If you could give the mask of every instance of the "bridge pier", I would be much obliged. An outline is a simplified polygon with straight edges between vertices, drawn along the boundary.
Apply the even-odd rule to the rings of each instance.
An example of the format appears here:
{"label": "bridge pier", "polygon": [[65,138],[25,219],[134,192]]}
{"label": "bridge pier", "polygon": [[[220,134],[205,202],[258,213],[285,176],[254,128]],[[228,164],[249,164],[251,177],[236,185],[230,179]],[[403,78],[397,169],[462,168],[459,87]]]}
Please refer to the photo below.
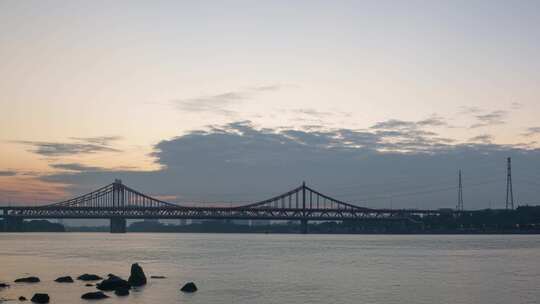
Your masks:
{"label": "bridge pier", "polygon": [[110,218],[110,233],[126,233],[127,229],[126,223],[126,219],[125,218],[117,217],[112,217],[114,218]]}
{"label": "bridge pier", "polygon": [[4,232],[22,232],[24,231],[24,227],[23,222],[24,222],[23,218],[20,217],[6,216],[4,218]]}
{"label": "bridge pier", "polygon": [[300,221],[300,225],[301,233],[303,234],[307,234],[308,232],[308,221],[307,219],[303,219]]}

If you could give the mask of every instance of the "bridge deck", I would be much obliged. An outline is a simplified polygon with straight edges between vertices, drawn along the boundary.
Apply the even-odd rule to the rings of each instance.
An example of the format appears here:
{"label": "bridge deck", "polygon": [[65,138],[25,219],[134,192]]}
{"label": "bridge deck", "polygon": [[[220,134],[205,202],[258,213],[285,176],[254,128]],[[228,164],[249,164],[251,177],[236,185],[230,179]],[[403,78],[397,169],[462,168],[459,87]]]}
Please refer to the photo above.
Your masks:
{"label": "bridge deck", "polygon": [[344,202],[323,194],[303,184],[299,187],[285,193],[266,200],[238,207],[192,207],[177,205],[159,200],[127,187],[118,180],[111,184],[89,193],[66,201],[43,206],[4,206],[0,207],[2,217],[41,218],[119,218],[142,219],[146,218],[159,219],[255,219],[278,220],[310,220],[314,221],[364,219],[401,219],[413,216],[420,216],[447,213],[463,213],[468,211],[412,209],[371,209]]}

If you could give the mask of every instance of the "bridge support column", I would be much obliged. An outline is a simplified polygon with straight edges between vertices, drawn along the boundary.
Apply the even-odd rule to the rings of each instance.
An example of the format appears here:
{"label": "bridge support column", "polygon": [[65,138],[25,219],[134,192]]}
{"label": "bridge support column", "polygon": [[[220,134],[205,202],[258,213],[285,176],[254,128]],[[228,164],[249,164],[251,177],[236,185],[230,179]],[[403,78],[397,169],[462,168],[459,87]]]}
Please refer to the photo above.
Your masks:
{"label": "bridge support column", "polygon": [[300,225],[301,233],[303,234],[307,234],[308,232],[308,220],[306,219],[302,219]]}
{"label": "bridge support column", "polygon": [[4,217],[4,227],[3,227],[5,232],[22,232],[24,231],[24,227],[23,222],[24,222],[23,218],[17,217],[8,216]]}
{"label": "bridge support column", "polygon": [[114,217],[110,219],[110,233],[126,233],[126,218]]}

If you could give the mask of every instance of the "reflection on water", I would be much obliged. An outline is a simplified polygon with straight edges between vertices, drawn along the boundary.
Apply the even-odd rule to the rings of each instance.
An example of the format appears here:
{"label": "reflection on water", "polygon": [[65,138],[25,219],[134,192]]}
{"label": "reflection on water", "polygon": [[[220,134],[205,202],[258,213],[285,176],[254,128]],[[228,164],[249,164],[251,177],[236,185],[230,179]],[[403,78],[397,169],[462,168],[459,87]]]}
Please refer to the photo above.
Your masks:
{"label": "reflection on water", "polygon": [[[12,285],[9,289],[0,290],[0,298],[17,298],[22,295],[30,298],[34,292],[46,292],[51,295],[52,303],[86,303],[79,298],[82,293],[95,290],[79,281],[72,284],[56,284],[53,279],[65,275],[77,276],[88,272],[103,275],[114,273],[127,278],[131,263],[139,261],[148,275],[163,275],[168,278],[161,280],[150,280],[146,287],[138,289],[125,299],[114,296],[99,303],[323,303],[536,303],[540,296],[540,236],[383,236],[341,235],[165,234],[49,234],[38,234],[0,234],[0,282],[7,282]],[[200,291],[192,295],[182,294],[178,289],[187,281],[197,282]],[[30,275],[39,276],[43,282],[36,284],[20,284],[10,283],[16,278]]]}

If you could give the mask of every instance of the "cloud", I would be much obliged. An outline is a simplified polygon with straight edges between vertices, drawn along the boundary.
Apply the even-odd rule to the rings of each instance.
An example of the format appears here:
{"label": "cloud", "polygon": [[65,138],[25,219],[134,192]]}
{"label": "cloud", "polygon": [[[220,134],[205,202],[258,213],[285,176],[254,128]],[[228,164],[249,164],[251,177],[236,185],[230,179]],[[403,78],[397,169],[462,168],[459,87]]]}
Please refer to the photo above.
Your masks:
{"label": "cloud", "polygon": [[517,102],[512,102],[507,110],[502,110],[486,111],[482,108],[476,107],[463,106],[458,114],[461,115],[470,115],[477,121],[468,127],[471,129],[486,127],[505,124],[508,116],[512,111],[521,109],[523,105]]}
{"label": "cloud", "polygon": [[459,114],[465,114],[463,115],[472,114],[477,114],[483,112],[483,111],[481,108],[473,106],[462,106],[461,105]]}
{"label": "cloud", "polygon": [[76,142],[54,142],[32,141],[13,141],[16,143],[26,145],[31,147],[29,151],[33,153],[48,157],[55,157],[84,154],[90,154],[100,152],[120,152],[122,151],[112,147],[112,142],[119,140],[121,138],[115,136],[111,137],[103,137],[81,138],[71,138]]}
{"label": "cloud", "polygon": [[384,130],[393,129],[393,130],[397,129],[416,128],[417,126],[418,125],[414,122],[410,121],[406,121],[394,119],[390,119],[390,120],[379,122],[378,122],[370,128],[373,129],[386,129]]}
{"label": "cloud", "polygon": [[283,88],[285,86],[283,85],[275,84],[277,85],[273,85],[255,86],[250,88],[251,91],[261,92],[272,91],[277,91]]}
{"label": "cloud", "polygon": [[56,164],[50,164],[49,166],[56,169],[72,171],[76,171],[80,172],[87,171],[105,171],[106,169],[99,167],[91,166],[87,166],[82,164],[76,163],[58,163]]}
{"label": "cloud", "polygon": [[492,143],[493,137],[493,136],[486,134],[482,135],[480,135],[473,137],[469,139],[469,142],[479,142],[483,143],[488,144]]}
{"label": "cloud", "polygon": [[[540,151],[516,146],[487,143],[488,137],[478,137],[467,144],[456,144],[449,139],[442,138],[436,133],[418,128],[403,128],[410,125],[392,120],[378,123],[368,130],[315,128],[306,130],[289,128],[258,128],[248,120],[222,125],[216,125],[162,141],[155,145],[153,155],[161,169],[149,172],[119,169],[100,171],[87,170],[83,167],[63,164],[62,168],[79,169],[42,176],[41,180],[48,183],[68,184],[68,189],[72,195],[80,194],[120,178],[131,187],[144,192],[170,198],[171,202],[184,203],[216,201],[225,202],[248,202],[261,200],[288,190],[303,181],[325,193],[346,201],[372,207],[388,207],[387,203],[391,197],[394,207],[425,208],[453,207],[455,203],[455,174],[459,168],[464,169],[465,202],[467,208],[484,208],[489,201],[500,202],[504,196],[505,174],[505,158],[512,155],[516,169],[515,183],[519,183],[519,200],[525,202],[534,200],[538,195],[536,188],[521,182],[534,176],[540,167]],[[400,193],[425,192],[426,188],[432,194],[417,196],[400,196]],[[429,190],[442,188],[447,190],[440,192]]]}
{"label": "cloud", "polygon": [[[265,113],[268,118],[285,118],[294,123],[302,125],[307,128],[315,128],[319,126],[323,126],[327,127],[330,125],[335,125],[342,121],[351,117],[351,114],[337,109],[329,109],[321,110],[313,108],[280,108],[270,112],[269,110]],[[287,128],[286,126],[280,128]]]}
{"label": "cloud", "polygon": [[477,115],[474,117],[476,118],[478,122],[470,126],[470,128],[477,128],[489,126],[505,124],[506,123],[505,118],[507,117],[508,113],[507,111],[503,111],[499,110],[497,111],[493,111],[489,113],[485,114]]}
{"label": "cloud", "polygon": [[314,117],[319,118],[327,117],[336,114],[331,112],[325,111],[320,111],[315,109],[303,108],[305,109],[300,109],[294,110],[294,112],[305,115]]}
{"label": "cloud", "polygon": [[75,137],[69,138],[78,141],[86,142],[104,146],[108,146],[113,142],[123,139],[122,137],[118,136],[103,136],[99,137]]}
{"label": "cloud", "polygon": [[511,107],[512,110],[518,110],[522,108],[523,106],[523,104],[518,102],[512,102]]}
{"label": "cloud", "polygon": [[194,98],[178,100],[177,102],[180,109],[184,111],[191,112],[213,112],[228,115],[232,113],[232,111],[226,109],[226,108],[243,100],[248,98],[239,92],[227,92],[219,94]]}
{"label": "cloud", "polygon": [[236,113],[229,108],[233,106],[237,105],[244,101],[254,97],[259,94],[266,92],[276,91],[281,89],[284,85],[266,85],[264,86],[256,86],[241,90],[233,91],[210,95],[205,95],[197,97],[184,99],[179,99],[175,101],[179,109],[186,112],[192,112],[197,113],[202,112],[213,113],[228,116],[235,114]]}
{"label": "cloud", "polygon": [[8,170],[0,170],[0,177],[6,177],[13,176],[17,175],[17,172],[16,171]]}
{"label": "cloud", "polygon": [[435,115],[433,115],[433,116],[427,119],[418,121],[417,124],[419,126],[440,127],[438,126],[448,126],[448,124],[445,120],[445,119],[439,116]]}
{"label": "cloud", "polygon": [[417,121],[408,121],[393,119],[388,120],[380,122],[378,122],[371,127],[371,129],[384,130],[389,130],[420,129],[426,127],[432,127],[449,126],[445,119],[437,115],[433,115],[426,119],[421,120]]}
{"label": "cloud", "polygon": [[532,136],[540,134],[540,127],[531,127],[527,129],[525,133],[521,134],[524,136]]}
{"label": "cloud", "polygon": [[416,152],[433,153],[443,149],[447,149],[449,145],[453,143],[453,139],[441,137],[435,132],[430,130],[426,130],[426,128],[444,126],[448,126],[447,122],[442,118],[436,115],[427,119],[416,121],[408,121],[392,119],[376,123],[368,129],[377,137],[377,143],[375,147],[378,151],[401,152]]}

